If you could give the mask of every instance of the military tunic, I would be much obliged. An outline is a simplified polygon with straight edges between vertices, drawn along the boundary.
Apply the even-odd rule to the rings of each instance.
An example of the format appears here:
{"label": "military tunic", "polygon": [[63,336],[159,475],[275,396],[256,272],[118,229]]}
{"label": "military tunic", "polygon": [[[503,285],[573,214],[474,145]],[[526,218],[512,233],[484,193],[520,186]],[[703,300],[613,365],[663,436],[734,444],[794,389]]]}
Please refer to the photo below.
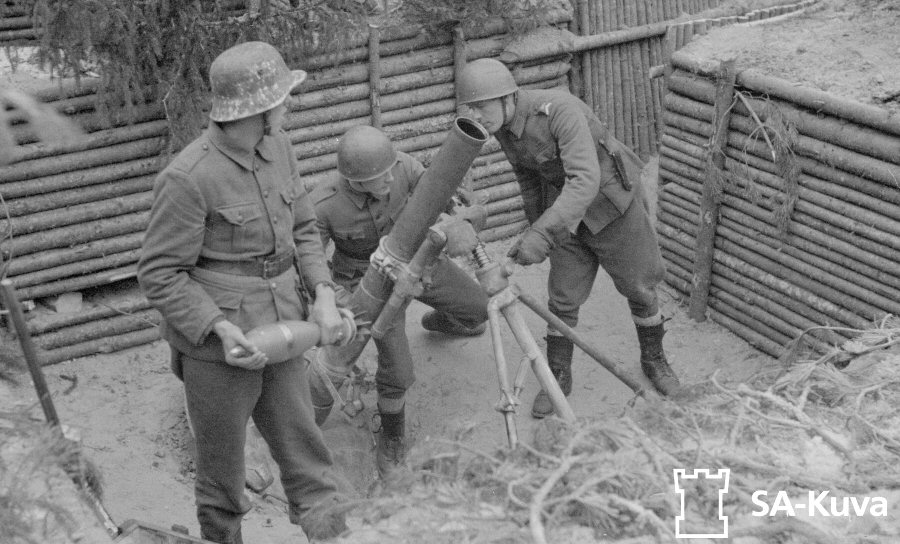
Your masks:
{"label": "military tunic", "polygon": [[[317,225],[325,243],[332,239],[335,247],[332,259],[332,270],[335,281],[349,293],[356,288],[368,269],[370,255],[377,249],[380,239],[389,233],[425,169],[416,159],[399,151],[397,161],[391,171],[394,179],[387,197],[378,198],[352,189],[346,179],[337,175],[314,188],[311,194],[318,220]],[[467,327],[474,327],[486,321],[487,297],[477,283],[450,260],[442,256],[432,273],[432,283],[417,300],[451,316]],[[414,381],[413,364],[405,329],[405,312],[401,312],[390,326],[384,338],[374,340],[378,351],[378,366],[376,381],[380,398],[400,398]]]}
{"label": "military tunic", "polygon": [[659,313],[656,286],[663,278],[664,270],[640,177],[641,162],[629,149],[611,136],[608,130],[585,103],[567,92],[550,90],[519,90],[514,115],[510,122],[495,134],[517,177],[527,218],[533,223],[550,209],[570,234],[562,239],[550,253],[551,269],[548,280],[549,310],[571,326],[577,325],[579,307],[587,300],[600,266],[612,277],[616,289],[627,298],[633,317],[648,318]]}
{"label": "military tunic", "polygon": [[[244,445],[246,424],[251,416],[279,465],[293,522],[316,502],[333,495],[332,460],[313,415],[305,368],[302,358],[268,366],[256,371],[227,365],[219,336],[211,331],[216,320],[227,319],[246,332],[256,326],[284,319],[304,319],[298,292],[299,275],[293,265],[273,278],[229,273],[230,266],[276,255],[294,256],[308,286],[331,281],[309,197],[303,187],[289,141],[284,135],[267,136],[252,150],[243,149],[213,122],[206,131],[184,149],[158,177],[154,189],[154,199],[137,274],[146,297],[163,314],[162,335],[178,354],[189,416],[198,444],[196,492],[198,516],[204,537],[219,542],[239,541],[241,517],[251,506],[244,494]],[[219,263],[217,270],[202,267],[203,262]]]}

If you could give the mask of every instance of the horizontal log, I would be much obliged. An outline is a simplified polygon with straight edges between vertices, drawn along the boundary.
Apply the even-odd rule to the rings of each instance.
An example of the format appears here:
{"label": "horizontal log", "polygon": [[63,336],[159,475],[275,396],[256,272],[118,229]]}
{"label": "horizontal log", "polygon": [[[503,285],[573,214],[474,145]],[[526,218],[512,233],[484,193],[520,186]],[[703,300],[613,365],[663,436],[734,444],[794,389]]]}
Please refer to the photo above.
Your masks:
{"label": "horizontal log", "polygon": [[[800,185],[818,193],[831,196],[869,209],[895,220],[900,220],[900,207],[890,201],[900,202],[900,192],[858,177],[852,181],[845,179],[845,174],[804,157],[794,159],[809,170],[829,176],[832,180],[825,180],[803,173],[797,177]],[[729,145],[726,149],[727,155],[736,161],[773,175],[779,175],[779,168],[771,159],[768,146],[764,143],[739,132],[732,131],[729,135]],[[690,161],[684,154],[693,158],[705,156],[705,148],[688,142],[677,140],[669,135],[664,135],[663,140],[666,146],[660,151],[665,155],[687,165],[700,169],[706,168],[696,160]],[[836,185],[830,181],[835,179],[844,181],[843,186]],[[866,189],[872,196],[859,192],[857,188]],[[683,154],[673,153],[670,149],[676,149]]]}
{"label": "horizontal log", "polygon": [[493,187],[503,185],[510,183],[517,183],[517,176],[510,170],[508,171],[491,176],[483,177],[476,180],[472,185],[473,190],[480,191],[487,190]]}
{"label": "horizontal log", "polygon": [[737,84],[763,94],[777,97],[800,105],[816,112],[824,113],[845,119],[895,135],[900,137],[900,119],[888,110],[831,94],[820,90],[798,85],[793,82],[767,75],[756,69],[748,68],[737,73]]}
{"label": "horizontal log", "polygon": [[789,103],[781,101],[749,98],[735,104],[735,112],[744,115],[751,115],[748,107],[765,123],[771,115],[776,115],[778,119],[794,126],[798,132],[811,138],[873,157],[900,166],[900,136],[888,134],[878,130],[854,124],[848,120],[804,111]]}
{"label": "horizontal log", "polygon": [[[900,167],[896,164],[883,160],[871,153],[863,153],[802,134],[793,141],[793,148],[796,153],[855,174],[893,186],[900,177]],[[710,121],[714,112],[712,106],[675,93],[668,93],[666,97],[666,124],[700,135],[707,136],[711,131]],[[738,107],[731,117],[730,128],[749,135],[758,133],[760,126],[749,117],[746,108]],[[897,139],[881,137],[882,145],[878,155],[885,156],[900,143]],[[865,142],[868,138],[860,138],[854,147],[865,152]],[[818,134],[828,129],[818,126]],[[892,161],[899,162],[896,153]],[[836,137],[825,138],[838,141]],[[839,133],[835,125],[834,132]],[[667,121],[671,115],[672,121]]]}
{"label": "horizontal log", "polygon": [[[849,311],[844,307],[822,297],[817,293],[809,289],[811,287],[821,293],[823,290],[812,284],[805,278],[797,278],[795,274],[784,274],[793,279],[797,279],[797,284],[777,276],[768,259],[760,257],[753,260],[764,264],[760,266],[738,257],[731,251],[735,249],[731,243],[720,244],[721,239],[717,239],[716,248],[725,247],[725,251],[717,251],[713,254],[714,262],[731,268],[779,292],[783,295],[803,303],[841,322],[857,328],[865,328],[869,321]],[[682,231],[678,231],[664,222],[660,222],[657,229],[665,235],[678,241],[684,245],[692,245],[692,239],[690,235]],[[842,301],[848,297],[841,297]]]}
{"label": "horizontal log", "polygon": [[715,102],[715,82],[710,78],[696,75],[680,70],[676,70],[668,77],[666,82],[667,90],[706,104],[713,105]]}
{"label": "horizontal log", "polygon": [[[758,321],[768,325],[790,338],[796,338],[803,330],[829,324],[830,320],[826,319],[820,322],[813,321],[783,305],[780,298],[772,299],[750,290],[729,280],[721,275],[717,275],[712,278],[710,293],[712,307],[716,308],[715,299],[735,309],[739,309]],[[667,263],[667,271],[674,274],[689,285],[691,280],[692,260],[690,251],[682,246],[670,246],[662,250]],[[821,351],[827,351],[831,342],[837,335],[827,334],[825,339],[812,338],[812,343]]]}
{"label": "horizontal log", "polygon": [[33,272],[14,276],[10,278],[14,286],[18,289],[50,282],[74,276],[79,276],[106,269],[137,263],[140,256],[140,249],[133,249],[117,253],[113,253],[96,258],[82,260],[55,267],[47,268]]}
{"label": "horizontal log", "polygon": [[[874,293],[896,300],[900,300],[900,276],[875,267],[869,263],[879,260],[855,246],[812,231],[783,236],[779,229],[766,221],[765,212],[746,202],[726,197],[725,205],[720,206],[720,220],[748,238],[759,239],[777,250],[807,261],[847,280],[855,283]],[[667,184],[660,198],[672,201],[675,205],[695,210],[699,215],[700,184],[683,182]],[[879,264],[891,271],[895,266],[883,259]]]}
{"label": "horizontal log", "polygon": [[56,313],[42,314],[38,313],[28,321],[28,329],[32,337],[68,327],[119,315],[126,314],[133,314],[142,310],[146,310],[151,308],[149,301],[143,296],[129,296],[116,293],[110,303],[83,308],[80,312],[66,313]]}
{"label": "horizontal log", "polygon": [[[337,122],[352,118],[359,118],[368,115],[371,106],[367,97],[317,108],[288,113],[284,123],[284,129],[294,142],[298,137],[294,135],[297,131],[306,127]],[[406,90],[381,96],[381,104],[382,112],[408,108],[431,102],[455,98],[455,85],[451,82]],[[517,82],[524,86],[532,83],[551,80],[555,82],[560,77],[565,75],[569,69],[569,65],[563,61],[516,70],[515,75]]]}
{"label": "horizontal log", "polygon": [[[728,289],[731,293],[740,295],[750,301],[758,299],[772,301],[770,310],[779,314],[787,321],[794,319],[794,323],[800,327],[803,318],[817,325],[831,326],[833,325],[846,326],[848,325],[814,308],[802,301],[789,297],[785,297],[783,293],[728,266],[718,263],[714,263],[711,281],[717,288]],[[660,236],[660,246],[667,261],[673,262],[672,251],[688,262],[693,263],[693,248],[687,248],[680,242],[669,237]],[[792,316],[801,316],[793,319]],[[679,228],[668,225],[673,228]]]}
{"label": "horizontal log", "polygon": [[149,219],[149,211],[143,211],[105,219],[76,224],[61,228],[0,240],[0,255],[7,261],[25,255],[56,248],[66,248],[89,242],[94,240],[143,231],[147,226]]}
{"label": "horizontal log", "polygon": [[46,351],[81,343],[107,336],[113,336],[137,330],[158,327],[160,320],[160,315],[158,311],[151,309],[134,312],[129,315],[121,314],[84,323],[60,329],[35,337],[38,347]]}
{"label": "horizontal log", "polygon": [[[788,251],[784,248],[763,243],[761,234],[751,232],[750,236],[733,221],[722,217],[716,231],[717,236],[716,247],[722,247],[732,254],[749,262],[760,257],[764,258],[757,265],[772,272],[782,278],[799,285],[811,278],[804,287],[825,299],[833,301],[851,309],[859,315],[875,315],[880,311],[900,315],[900,298],[894,299],[874,293],[858,283],[845,279],[846,274],[838,270],[836,265],[826,259],[817,260],[809,255],[799,256]],[[679,218],[687,224],[696,223],[700,208],[684,201],[671,202],[661,201],[660,210]]]}
{"label": "horizontal log", "polygon": [[106,285],[136,276],[136,264],[121,267],[55,281],[34,286],[26,287],[18,291],[19,297],[23,300],[40,298]]}
{"label": "horizontal log", "polygon": [[6,199],[10,200],[44,194],[49,194],[70,189],[111,182],[124,179],[156,174],[161,168],[163,161],[159,156],[121,162],[103,166],[59,174],[13,182],[0,185],[0,193]]}
{"label": "horizontal log", "polygon": [[[900,230],[900,206],[895,205],[878,198],[869,196],[852,188],[835,184],[801,172],[797,177],[798,186],[802,188],[799,194],[808,196],[811,202],[819,203],[825,197],[833,197],[841,201],[866,209],[859,212],[865,216],[866,222],[877,226],[886,221],[886,229],[890,230],[892,224]],[[763,172],[770,175],[770,182],[776,178],[781,179],[778,167],[768,157],[747,153],[748,147],[743,145],[740,150],[728,145],[725,151],[727,156],[738,163],[750,168],[755,172]],[[871,217],[864,213],[867,209],[875,213]]]}
{"label": "horizontal log", "polygon": [[[355,84],[329,87],[316,91],[306,92],[297,96],[298,106],[291,110],[301,112],[320,107],[331,106],[340,103],[365,99],[370,95],[369,82]],[[439,84],[450,83],[454,82],[454,70],[452,66],[408,73],[381,79],[379,86],[379,94],[385,95]]]}
{"label": "horizontal log", "polygon": [[499,185],[496,185],[477,191],[477,195],[486,203],[489,203],[506,199],[511,197],[520,195],[520,189],[517,182],[510,182]]}
{"label": "horizontal log", "polygon": [[498,162],[502,162],[507,160],[504,152],[500,150],[495,149],[489,142],[482,151],[482,152],[473,162],[473,169],[489,165]]}
{"label": "horizontal log", "polygon": [[[397,54],[402,53],[407,48],[411,50],[421,48],[421,44],[428,43],[427,39],[436,39],[443,43],[445,34],[449,39],[446,43],[453,41],[448,32],[440,29],[426,28],[418,25],[401,24],[378,28],[382,46],[387,47],[393,47],[393,42],[405,42],[396,46]],[[310,58],[308,66],[313,67],[339,63],[347,58],[346,50],[360,48],[368,44],[368,31],[353,34],[339,44],[341,50],[321,53]],[[507,33],[508,25],[501,17],[466,21],[460,24],[467,39],[483,38]],[[572,16],[569,9],[552,9],[542,14],[545,22],[552,25],[568,22]],[[420,43],[411,41],[423,35],[426,41]],[[367,50],[363,56],[361,52],[355,54],[361,55],[358,60],[364,60],[368,58]]]}
{"label": "horizontal log", "polygon": [[[890,248],[900,250],[900,222],[852,204],[805,187],[801,184],[797,191],[799,198],[794,206],[795,210],[826,218],[833,224],[851,232],[863,235]],[[748,165],[748,163],[733,159],[730,154],[740,154],[729,148],[726,152],[726,170],[742,176],[750,176],[752,181],[761,183],[778,191],[784,191],[784,180],[776,175]],[[814,184],[807,176],[807,183]]]}
{"label": "horizontal log", "polygon": [[[449,98],[412,106],[387,112],[382,111],[382,122],[384,126],[452,113],[456,111],[455,100]],[[293,145],[329,137],[339,137],[351,127],[359,125],[367,125],[370,121],[370,114],[326,124],[306,127],[294,130],[288,133]]]}
{"label": "horizontal log", "polygon": [[[398,123],[382,126],[383,130],[393,142],[430,132],[445,131],[449,128],[456,117],[455,112],[402,123]],[[339,138],[328,138],[294,145],[294,150],[298,156],[306,160],[322,155],[336,153],[338,146]]]}
{"label": "horizontal log", "polygon": [[39,353],[39,359],[43,365],[49,365],[81,357],[103,353],[110,353],[150,343],[159,339],[159,328],[152,327],[113,336],[108,336],[89,341]]}
{"label": "horizontal log", "polygon": [[[755,300],[759,305],[750,303],[735,296],[726,290],[711,286],[708,303],[709,306],[747,325],[755,321],[754,328],[782,348],[788,344],[792,338],[799,336],[803,329],[783,320],[776,316],[775,311],[777,304],[767,300],[759,298]],[[676,260],[669,255],[671,266],[667,267],[667,271],[674,274],[684,281],[690,281],[691,274],[680,265],[685,261],[675,264]],[[732,311],[738,312],[741,317],[733,316]]]}
{"label": "horizontal log", "polygon": [[158,156],[166,147],[167,138],[153,137],[65,155],[42,158],[21,162],[11,166],[0,167],[0,184],[70,172],[142,158]]}
{"label": "horizontal log", "polygon": [[485,224],[485,229],[491,229],[511,225],[517,225],[523,221],[527,221],[523,210],[516,210],[513,211],[489,215]]}
{"label": "horizontal log", "polygon": [[660,155],[677,161],[699,171],[705,171],[707,167],[707,163],[705,159],[698,158],[693,154],[685,153],[671,145],[665,145],[659,149]]}
{"label": "horizontal log", "polygon": [[134,249],[140,248],[143,236],[142,231],[129,234],[90,241],[87,243],[65,248],[55,249],[15,257],[7,263],[7,276],[12,277],[43,270],[50,269],[90,259],[98,258]]}
{"label": "horizontal log", "polygon": [[38,158],[62,155],[137,140],[168,135],[168,124],[165,119],[145,122],[133,125],[105,129],[83,135],[75,140],[53,145],[41,144],[32,144],[20,147],[19,151],[16,156],[16,161],[33,160]]}
{"label": "horizontal log", "polygon": [[523,231],[528,225],[527,219],[526,221],[508,224],[484,230],[479,233],[479,239],[484,242],[488,242],[506,239],[517,235]]}
{"label": "horizontal log", "polygon": [[[453,48],[444,46],[418,50],[410,54],[382,58],[380,65],[383,77],[387,77],[449,66],[453,65]],[[368,78],[368,66],[361,62],[310,72],[303,88],[308,92],[330,87],[366,82]],[[467,60],[496,56],[503,48],[503,38],[495,36],[467,41]]]}
{"label": "horizontal log", "polygon": [[523,201],[521,196],[517,195],[512,197],[492,202],[489,203],[485,206],[489,215],[514,211],[523,209]]}
{"label": "horizontal log", "polygon": [[[827,165],[805,156],[793,156],[803,172],[800,176],[800,181],[807,180],[816,184],[822,192],[829,192],[835,196],[848,197],[884,215],[892,216],[900,203],[900,193],[897,188],[861,177]],[[732,131],[729,136],[729,146],[741,154],[740,160],[746,159],[761,169],[771,172],[774,165],[767,145],[742,133]]]}
{"label": "horizontal log", "polygon": [[6,200],[4,211],[11,217],[17,217],[49,210],[60,209],[75,205],[88,203],[131,194],[150,191],[154,185],[155,176],[142,176],[132,178],[122,179],[114,182],[75,188],[71,190],[59,191],[49,194],[33,195],[28,197],[11,200]]}
{"label": "horizontal log", "polygon": [[154,196],[149,192],[141,192],[87,203],[69,206],[65,208],[40,212],[6,220],[0,220],[0,232],[10,232],[16,236],[35,233],[71,225],[150,209]]}
{"label": "horizontal log", "polygon": [[673,127],[693,134],[697,136],[708,138],[712,135],[712,127],[710,122],[706,122],[666,109],[663,113],[664,127]]}
{"label": "horizontal log", "polygon": [[[708,312],[712,320],[733,333],[752,347],[774,358],[778,358],[784,349],[771,339],[738,321],[732,319],[717,311],[715,307],[710,306]],[[690,292],[690,283],[686,281],[673,270],[667,270],[665,281],[687,296]],[[663,256],[667,258],[670,254],[663,250]]]}
{"label": "horizontal log", "polygon": [[[811,215],[795,211],[791,218],[790,234],[801,236],[824,247],[843,253],[861,262],[870,264],[889,275],[896,275],[896,252],[879,243],[863,238]],[[747,188],[726,186],[724,204],[739,210],[760,220],[775,225],[774,211],[781,203],[781,193],[764,186],[758,186],[754,189],[762,196],[753,203],[747,202]],[[703,175],[695,169],[680,164],[666,157],[660,157],[660,176],[682,185],[703,184]]]}

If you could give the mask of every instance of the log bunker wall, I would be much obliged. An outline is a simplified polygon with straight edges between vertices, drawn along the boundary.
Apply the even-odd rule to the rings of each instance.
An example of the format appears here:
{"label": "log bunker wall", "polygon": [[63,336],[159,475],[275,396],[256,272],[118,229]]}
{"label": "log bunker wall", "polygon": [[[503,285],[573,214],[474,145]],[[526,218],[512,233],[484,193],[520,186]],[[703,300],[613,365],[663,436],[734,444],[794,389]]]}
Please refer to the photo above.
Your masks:
{"label": "log bunker wall", "polygon": [[658,232],[668,271],[667,282],[686,295],[700,319],[708,308],[712,318],[771,356],[783,355],[785,347],[805,330],[822,326],[837,327],[807,337],[819,353],[859,332],[847,329],[869,329],[890,314],[900,314],[900,120],[879,108],[850,101],[737,66],[732,69],[679,52],[672,57],[673,72],[668,77],[659,163],[662,186],[658,210]]}
{"label": "log bunker wall", "polygon": [[[146,104],[130,119],[113,119],[111,127],[96,109],[96,82],[86,81],[76,90],[54,86],[37,94],[39,98],[74,118],[88,133],[78,143],[61,147],[23,145],[18,163],[0,169],[0,191],[4,208],[0,253],[5,271],[22,299],[34,299],[116,283],[134,276],[143,231],[147,224],[153,179],[165,163],[167,124],[160,104]],[[412,27],[370,29],[337,53],[313,58],[304,67],[310,74],[298,97],[299,109],[288,113],[285,125],[309,188],[334,173],[337,138],[348,128],[361,123],[382,127],[400,148],[428,164],[456,114],[453,79],[456,66],[470,59],[502,55],[509,40],[501,22],[483,24],[478,29],[427,33]],[[810,1],[715,20],[692,20],[689,14],[713,8],[719,0],[653,0],[634,12],[624,10],[622,2],[603,0],[579,3],[575,18],[563,11],[553,16],[553,23],[578,30],[577,20],[588,16],[590,32],[608,32],[603,45],[579,54],[559,53],[509,65],[522,87],[543,88],[572,86],[614,128],[616,134],[645,156],[656,150],[665,89],[661,79],[652,79],[649,73],[695,34],[720,24],[770,17],[808,6]],[[63,314],[32,323],[31,330],[45,364],[100,352],[112,351],[156,340],[159,316],[143,298],[129,295],[77,314]],[[512,169],[493,140],[474,164],[465,183],[486,199],[490,217],[481,238],[487,242],[516,234],[527,224]],[[660,19],[678,15],[676,22]],[[18,141],[28,142],[24,132]]]}

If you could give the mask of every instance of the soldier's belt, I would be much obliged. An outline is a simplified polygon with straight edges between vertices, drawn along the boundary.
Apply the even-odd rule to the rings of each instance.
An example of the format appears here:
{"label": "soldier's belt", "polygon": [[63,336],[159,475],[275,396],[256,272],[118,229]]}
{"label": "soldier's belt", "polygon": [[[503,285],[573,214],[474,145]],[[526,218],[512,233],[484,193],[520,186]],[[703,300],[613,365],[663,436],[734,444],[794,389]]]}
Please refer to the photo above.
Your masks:
{"label": "soldier's belt", "polygon": [[237,260],[233,261],[213,259],[201,256],[196,263],[196,267],[212,271],[236,275],[260,277],[266,279],[277,277],[290,269],[293,265],[294,253],[290,251],[277,255],[251,260]]}

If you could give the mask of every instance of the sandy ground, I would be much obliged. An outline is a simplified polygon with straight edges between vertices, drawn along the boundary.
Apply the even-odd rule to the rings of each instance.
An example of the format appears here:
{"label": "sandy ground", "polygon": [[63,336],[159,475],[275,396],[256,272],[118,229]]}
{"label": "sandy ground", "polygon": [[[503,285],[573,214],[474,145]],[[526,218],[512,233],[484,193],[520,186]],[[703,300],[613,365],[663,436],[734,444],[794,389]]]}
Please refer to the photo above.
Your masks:
{"label": "sandy ground", "polygon": [[[160,526],[183,525],[195,536],[199,533],[193,506],[192,471],[180,384],[168,371],[167,348],[160,343],[51,366],[44,369],[62,422],[80,431],[85,450],[103,473],[106,507],[119,524],[132,517]],[[823,8],[777,23],[716,30],[689,46],[698,53],[738,54],[740,65],[762,68],[772,74],[862,101],[894,109],[896,101],[881,102],[882,98],[900,89],[900,33],[900,7],[893,1],[860,0],[856,3],[823,0]],[[499,397],[489,335],[468,339],[449,339],[422,330],[418,322],[426,307],[415,302],[408,311],[408,331],[419,381],[410,389],[408,400],[408,432],[419,445],[458,439],[468,447],[490,451],[507,446],[503,418],[492,408]],[[663,287],[661,294],[664,313],[671,317],[665,344],[675,371],[688,383],[699,381],[719,369],[731,380],[745,376],[772,362],[714,323],[690,321],[674,292]],[[608,277],[602,273],[584,310],[578,332],[612,359],[637,366],[638,346],[625,301],[615,292]],[[615,417],[631,398],[631,391],[585,354],[575,350],[575,387],[569,401],[577,415]],[[326,425],[326,435],[344,469],[363,495],[374,471],[371,437],[365,421],[367,412],[352,425],[334,414]],[[275,544],[305,542],[301,530],[288,524],[283,503],[274,498],[254,496],[252,509],[244,523],[246,542]],[[17,388],[0,380],[0,411],[29,410],[35,419],[42,417],[27,375],[22,373]],[[546,300],[547,264],[517,269],[512,280],[541,300]],[[528,414],[537,383],[530,375],[517,421],[520,435],[526,439],[535,424]],[[523,308],[529,327],[542,346],[545,326],[538,317]],[[512,364],[519,360],[521,353],[505,330],[505,353]],[[493,243],[487,248],[496,257],[503,255],[511,241]],[[647,171],[647,182],[656,180],[652,163]],[[362,358],[371,360],[375,353],[370,344]],[[373,392],[363,398],[371,408],[375,401]]]}
{"label": "sandy ground", "polygon": [[[159,526],[183,525],[196,536],[199,532],[193,509],[193,477],[180,383],[169,373],[166,346],[159,341],[152,345],[45,367],[45,373],[62,422],[79,430],[86,452],[103,474],[104,503],[117,524],[132,517]],[[489,334],[474,338],[450,338],[422,330],[419,320],[428,308],[416,301],[409,309],[407,326],[418,379],[408,395],[408,432],[419,446],[452,448],[445,442],[457,440],[469,447],[490,452],[508,445],[503,417],[493,408],[500,394]],[[749,374],[770,361],[713,322],[697,323],[688,319],[673,292],[663,288],[661,295],[664,313],[671,318],[665,343],[675,371],[688,383],[698,382],[718,368],[732,378]],[[602,273],[584,310],[578,332],[607,356],[637,368],[639,349],[625,300],[615,292],[608,277]],[[369,408],[351,423],[335,411],[325,425],[326,435],[345,473],[363,495],[374,478],[374,455],[368,421],[376,397],[372,391],[362,397]],[[629,389],[584,353],[577,350],[574,363],[575,387],[569,401],[576,414],[587,416],[616,415],[633,396]],[[275,498],[254,495],[253,506],[244,523],[246,542],[278,544],[303,541],[302,531],[287,522],[283,503]],[[0,382],[3,410],[18,411],[31,404],[31,413],[38,420],[41,413],[26,373],[16,389]],[[545,264],[517,269],[511,280],[540,300],[546,300],[546,278],[549,267]],[[529,373],[517,423],[520,436],[527,441],[534,423],[528,412],[538,386],[535,377]],[[545,325],[539,317],[521,305],[528,326],[542,347]],[[504,351],[513,368],[523,354],[504,326]],[[495,257],[503,256],[511,241],[491,243],[487,250]],[[372,366],[375,354],[370,343],[361,360]],[[647,179],[653,179],[653,165],[649,166]]]}

